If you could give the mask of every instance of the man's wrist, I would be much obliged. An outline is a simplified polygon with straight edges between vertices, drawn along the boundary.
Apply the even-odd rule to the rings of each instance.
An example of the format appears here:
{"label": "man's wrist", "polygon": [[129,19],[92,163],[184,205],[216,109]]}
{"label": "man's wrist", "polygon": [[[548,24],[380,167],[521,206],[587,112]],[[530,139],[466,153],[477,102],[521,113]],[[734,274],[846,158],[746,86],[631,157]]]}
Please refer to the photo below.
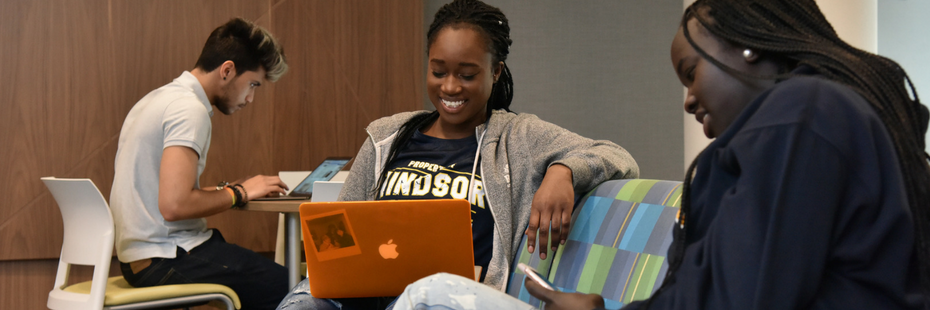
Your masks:
{"label": "man's wrist", "polygon": [[242,194],[243,205],[244,204],[249,200],[249,198],[248,194],[243,185],[239,184],[236,184],[232,186],[234,187],[238,187],[241,190]]}
{"label": "man's wrist", "polygon": [[231,208],[236,206],[237,202],[237,195],[235,191],[231,188],[227,187],[225,187],[220,190],[224,190],[230,194],[232,201]]}

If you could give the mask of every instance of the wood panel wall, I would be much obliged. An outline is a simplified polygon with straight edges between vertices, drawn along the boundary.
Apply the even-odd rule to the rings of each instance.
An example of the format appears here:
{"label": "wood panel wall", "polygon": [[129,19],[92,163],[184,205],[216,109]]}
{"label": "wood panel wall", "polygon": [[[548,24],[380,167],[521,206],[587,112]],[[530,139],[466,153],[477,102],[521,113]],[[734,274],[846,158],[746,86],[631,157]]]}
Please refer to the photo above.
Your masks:
{"label": "wood panel wall", "polygon": [[[354,156],[366,136],[363,128],[374,119],[394,113],[421,108],[423,95],[423,3],[418,0],[288,0],[140,1],[118,0],[0,0],[0,163],[0,187],[5,195],[0,205],[0,309],[43,309],[52,284],[63,232],[60,212],[39,177],[90,177],[108,198],[120,126],[132,105],[145,94],[191,69],[209,32],[232,17],[241,16],[269,29],[284,45],[291,70],[275,84],[268,83],[257,91],[255,102],[230,117],[216,112],[211,151],[200,183],[208,186],[222,180],[232,180],[255,174],[274,174],[282,170],[310,170],[326,156]],[[260,252],[272,251],[278,215],[234,210],[208,218],[208,226],[219,228],[229,241]],[[77,277],[90,278],[86,271]]]}

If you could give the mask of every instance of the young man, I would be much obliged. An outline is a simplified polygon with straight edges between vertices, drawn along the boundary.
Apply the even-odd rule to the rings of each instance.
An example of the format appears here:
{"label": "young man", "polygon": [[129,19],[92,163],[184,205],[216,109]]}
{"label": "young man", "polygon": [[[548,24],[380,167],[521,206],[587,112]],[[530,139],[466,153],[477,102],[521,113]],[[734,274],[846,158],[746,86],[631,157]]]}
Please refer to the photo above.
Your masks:
{"label": "young man", "polygon": [[205,166],[211,139],[213,106],[227,116],[244,107],[253,100],[255,89],[265,81],[274,82],[286,72],[287,67],[282,48],[266,30],[246,20],[235,18],[214,30],[209,37],[193,70],[184,72],[172,82],[149,93],[134,105],[123,124],[115,164],[115,174],[110,200],[116,227],[116,245],[122,273],[131,285],[139,287],[186,283],[216,283],[228,286],[238,294],[244,309],[273,309],[288,291],[286,268],[249,250],[226,242],[218,230],[207,229],[205,217],[242,205],[251,198],[285,192],[286,186],[278,177],[260,175],[231,184],[201,189],[199,178]]}

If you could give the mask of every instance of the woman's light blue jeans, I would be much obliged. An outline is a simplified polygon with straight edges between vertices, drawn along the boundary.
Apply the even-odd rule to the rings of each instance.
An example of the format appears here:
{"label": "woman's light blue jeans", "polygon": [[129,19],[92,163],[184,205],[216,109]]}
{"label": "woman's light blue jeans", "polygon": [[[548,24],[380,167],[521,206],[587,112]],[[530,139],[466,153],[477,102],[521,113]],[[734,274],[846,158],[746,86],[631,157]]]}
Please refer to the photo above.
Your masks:
{"label": "woman's light blue jeans", "polygon": [[415,309],[419,310],[430,309],[441,310],[452,309],[466,310],[487,309],[518,309],[531,310],[536,308],[520,300],[488,286],[464,277],[444,273],[440,273],[422,279],[407,286],[403,294],[395,300],[394,310],[402,310]]}
{"label": "woman's light blue jeans", "polygon": [[311,291],[308,279],[304,279],[298,285],[294,287],[280,303],[277,308],[279,310],[339,310],[362,309],[391,309],[391,303],[394,298],[388,297],[360,298],[330,299],[320,298],[316,298],[311,295]]}
{"label": "woman's light blue jeans", "polygon": [[[488,286],[464,277],[445,273],[440,273],[419,280],[407,286],[402,295],[397,297],[392,305],[382,301],[386,306],[376,306],[380,309],[386,307],[386,309],[403,310],[415,309],[420,310],[445,310],[449,309],[466,310],[489,309],[515,309],[530,310],[537,309],[520,300]],[[353,308],[346,300],[320,299],[314,298],[310,293],[309,280],[305,279],[290,292],[278,306],[277,310],[339,310]]]}

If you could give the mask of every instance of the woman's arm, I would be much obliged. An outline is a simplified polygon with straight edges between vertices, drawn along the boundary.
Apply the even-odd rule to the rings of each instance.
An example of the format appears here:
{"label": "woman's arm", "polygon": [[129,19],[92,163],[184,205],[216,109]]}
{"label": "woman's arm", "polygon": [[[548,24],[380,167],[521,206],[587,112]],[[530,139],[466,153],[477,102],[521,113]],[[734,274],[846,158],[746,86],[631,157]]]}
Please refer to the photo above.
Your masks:
{"label": "woman's arm", "polygon": [[[547,248],[557,250],[557,243],[564,244],[567,239],[574,202],[575,193],[586,192],[606,180],[638,177],[639,172],[638,165],[626,150],[612,142],[586,138],[550,123],[540,120],[534,116],[527,115],[523,120],[515,124],[511,132],[511,140],[520,137],[520,142],[525,143],[522,147],[513,148],[514,152],[526,154],[510,154],[511,158],[529,157],[533,166],[528,169],[546,172],[533,198],[527,230],[527,250],[532,253],[536,250],[537,234],[539,242],[539,257],[544,260],[547,256]],[[553,244],[548,244],[550,231],[552,235]]]}

